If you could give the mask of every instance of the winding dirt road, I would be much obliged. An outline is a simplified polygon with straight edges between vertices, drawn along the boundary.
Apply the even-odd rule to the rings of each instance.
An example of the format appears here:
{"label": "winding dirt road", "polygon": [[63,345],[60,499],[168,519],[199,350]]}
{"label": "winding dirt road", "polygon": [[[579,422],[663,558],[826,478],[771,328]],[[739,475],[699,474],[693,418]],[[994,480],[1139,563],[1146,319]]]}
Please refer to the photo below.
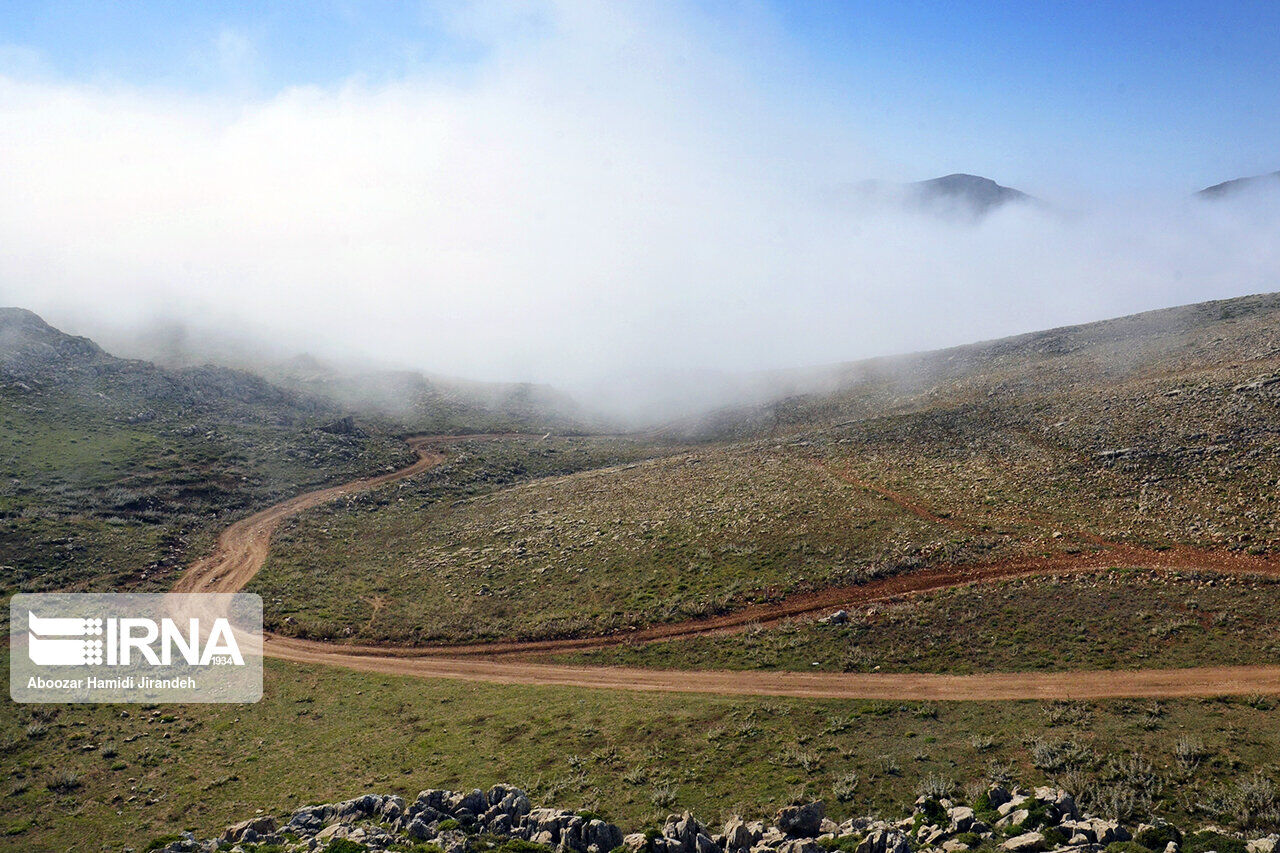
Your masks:
{"label": "winding dirt road", "polygon": [[[1248,555],[1193,549],[1156,551],[1102,542],[1094,553],[1057,555],[972,566],[943,566],[876,580],[852,587],[829,589],[710,618],[656,626],[608,636],[538,641],[514,641],[460,646],[405,648],[329,643],[266,635],[264,653],[276,659],[397,675],[450,678],[504,684],[526,684],[643,691],[808,697],[919,700],[984,700],[1141,698],[1280,693],[1280,666],[1214,667],[1163,670],[1076,671],[1047,673],[989,673],[973,675],[747,671],[689,671],[564,665],[521,660],[518,656],[542,652],[593,649],[623,644],[711,635],[847,606],[963,585],[1039,575],[1064,575],[1120,566],[1280,576],[1280,563]],[[192,565],[174,587],[174,592],[235,592],[244,587],[266,561],[272,534],[284,518],[334,499],[412,476],[441,463],[446,457],[434,448],[446,441],[499,438],[504,436],[418,436],[407,440],[419,458],[407,468],[296,496],[232,524],[221,534],[213,553]],[[878,492],[913,514],[938,518],[908,498],[859,481],[860,486]]]}

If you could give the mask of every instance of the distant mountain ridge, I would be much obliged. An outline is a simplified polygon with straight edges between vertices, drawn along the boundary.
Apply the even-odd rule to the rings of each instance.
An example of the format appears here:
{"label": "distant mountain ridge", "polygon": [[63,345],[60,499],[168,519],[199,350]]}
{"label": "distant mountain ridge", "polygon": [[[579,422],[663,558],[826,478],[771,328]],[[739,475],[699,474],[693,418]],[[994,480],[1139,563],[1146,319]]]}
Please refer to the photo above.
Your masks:
{"label": "distant mountain ridge", "polygon": [[364,422],[377,421],[386,431],[454,433],[480,432],[583,433],[613,426],[584,412],[574,400],[550,386],[531,383],[482,382],[428,374],[419,371],[333,365],[306,353],[282,360],[268,356],[254,361],[248,338],[203,348],[192,343],[182,328],[164,328],[159,336],[143,330],[131,350],[144,358],[121,358],[89,339],[64,333],[27,309],[0,307],[0,385],[7,380],[69,392],[114,417],[137,417],[141,412],[194,410],[217,415],[233,413],[232,419],[264,416],[299,423],[310,417],[329,419],[354,414]]}
{"label": "distant mountain ridge", "polygon": [[247,371],[209,365],[179,368],[164,368],[143,360],[119,358],[105,351],[89,338],[71,335],[54,328],[33,312],[22,308],[0,307],[0,382],[72,395],[105,417],[120,418],[150,417],[159,409],[168,413],[197,412],[212,414],[231,420],[254,420],[268,414],[272,419],[299,422],[308,418],[340,415],[337,404],[278,387]]}
{"label": "distant mountain ridge", "polygon": [[772,371],[754,376],[754,384],[741,383],[763,397],[772,389],[770,399],[749,401],[664,426],[664,434],[703,439],[742,439],[827,424],[915,412],[949,401],[961,406],[996,398],[1029,399],[1047,394],[1085,394],[1148,372],[1156,376],[1169,372],[1222,373],[1221,384],[1229,391],[1259,379],[1268,396],[1280,389],[1280,293],[1264,293],[1222,300],[1191,304],[931,351],[885,356],[809,368]]}
{"label": "distant mountain ridge", "polygon": [[[835,190],[838,200],[846,202],[893,204],[919,212],[978,220],[1005,206],[1022,204],[1048,207],[1045,201],[1015,188],[1002,185],[988,177],[966,173],[955,173],[935,178],[905,183],[873,179],[843,185]],[[1240,193],[1258,189],[1280,189],[1280,171],[1231,179],[1197,191],[1191,197],[1206,200],[1226,199]]]}
{"label": "distant mountain ridge", "polygon": [[1024,203],[1038,201],[1034,197],[1019,190],[1001,185],[989,178],[965,173],[956,173],[945,176],[910,184],[920,201],[928,204],[940,202],[959,204],[979,216],[984,215],[999,207],[1012,203]]}
{"label": "distant mountain ridge", "polygon": [[1223,198],[1245,190],[1270,187],[1280,189],[1280,170],[1266,174],[1243,177],[1227,181],[1202,189],[1195,194],[1199,197],[1213,199]]}
{"label": "distant mountain ridge", "polygon": [[885,204],[937,216],[967,220],[978,220],[1000,208],[1012,204],[1045,204],[1038,199],[1022,191],[1002,185],[987,177],[964,173],[954,173],[931,179],[906,183],[872,180],[844,186],[837,192],[842,200],[866,204]]}

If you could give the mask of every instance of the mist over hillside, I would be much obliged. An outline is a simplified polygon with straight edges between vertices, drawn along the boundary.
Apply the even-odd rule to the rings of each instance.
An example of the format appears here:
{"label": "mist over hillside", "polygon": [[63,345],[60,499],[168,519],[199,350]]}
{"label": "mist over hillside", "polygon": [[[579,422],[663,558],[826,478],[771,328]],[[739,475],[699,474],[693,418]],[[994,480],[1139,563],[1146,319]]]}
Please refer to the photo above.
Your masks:
{"label": "mist over hillside", "polygon": [[[476,76],[407,75],[276,90],[226,102],[204,93],[19,76],[0,78],[6,110],[0,140],[13,161],[0,228],[0,303],[27,306],[54,324],[118,347],[156,320],[236,340],[267,361],[306,353],[347,370],[362,364],[484,382],[551,385],[593,410],[593,387],[631,422],[656,421],[731,400],[680,378],[749,373],[934,348],[1280,287],[1280,200],[1249,193],[1217,206],[1189,198],[1205,165],[1150,186],[1111,162],[1065,176],[1050,159],[941,141],[925,157],[897,158],[893,142],[866,131],[863,118],[764,89],[741,58],[708,48],[662,15],[622,6],[575,12],[556,6],[548,31],[526,41],[501,28],[474,35],[487,48]],[[841,197],[832,189],[871,177],[901,188],[932,174],[907,192],[921,203],[893,205]],[[616,61],[638,49],[652,61]],[[645,376],[653,391],[626,381]]]}

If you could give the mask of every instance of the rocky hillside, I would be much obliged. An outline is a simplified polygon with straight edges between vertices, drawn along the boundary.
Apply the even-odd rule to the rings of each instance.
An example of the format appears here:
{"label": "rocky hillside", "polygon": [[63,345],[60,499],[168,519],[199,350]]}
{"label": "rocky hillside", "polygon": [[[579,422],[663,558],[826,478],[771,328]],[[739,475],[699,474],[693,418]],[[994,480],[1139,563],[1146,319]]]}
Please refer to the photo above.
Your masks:
{"label": "rocky hillside", "polygon": [[406,431],[437,434],[505,432],[575,434],[603,429],[609,425],[588,415],[574,400],[546,385],[524,383],[473,382],[407,370],[342,369],[305,355],[266,369],[268,375],[285,386],[365,414],[386,419]]}
{"label": "rocky hillside", "polygon": [[114,357],[87,338],[68,335],[47,324],[34,313],[18,308],[0,308],[0,383],[37,393],[57,393],[95,415],[131,423],[207,415],[224,421],[268,419],[285,424],[340,414],[338,407],[316,398],[284,390],[249,372],[211,366],[165,369],[148,362]]}
{"label": "rocky hillside", "polygon": [[810,370],[778,371],[765,378],[778,389],[772,401],[761,405],[722,410],[698,421],[672,426],[670,431],[709,438],[748,437],[887,416],[896,416],[968,405],[1003,405],[1014,402],[1077,398],[1085,402],[1139,381],[1163,377],[1191,384],[1194,377],[1215,374],[1234,378],[1233,386],[1266,381],[1280,368],[1280,292],[1163,309],[1099,322],[1059,328],[929,352],[869,359]]}
{"label": "rocky hillside", "polygon": [[[220,838],[198,841],[190,832],[159,839],[146,849],[162,848],[167,853],[268,850],[337,853],[402,850],[424,853],[540,853],[833,853],[961,853],[965,851],[1112,853],[1273,853],[1280,836],[1253,831],[1252,838],[1211,826],[1187,832],[1157,818],[1146,824],[1095,815],[1082,810],[1070,792],[1052,786],[1026,790],[995,784],[975,792],[966,806],[940,783],[921,793],[906,817],[894,821],[868,816],[837,823],[827,818],[822,801],[783,807],[770,822],[732,817],[720,827],[710,827],[687,813],[669,815],[661,825],[628,834],[595,814],[535,807],[524,791],[502,784],[485,791],[423,790],[412,803],[397,796],[369,794],[344,802],[305,807],[282,819],[262,814],[229,827]],[[1251,822],[1276,823],[1274,790],[1247,807]],[[1129,813],[1122,804],[1111,803],[1109,811]],[[1268,809],[1262,814],[1255,808],[1260,802]]]}
{"label": "rocky hillside", "polygon": [[210,366],[167,369],[144,361],[116,358],[90,340],[62,333],[29,311],[5,307],[0,316],[0,588],[31,591],[60,588],[145,588],[172,580],[171,573],[231,518],[322,483],[337,482],[405,463],[413,456],[395,436],[364,431],[337,404],[277,386],[246,372]]}

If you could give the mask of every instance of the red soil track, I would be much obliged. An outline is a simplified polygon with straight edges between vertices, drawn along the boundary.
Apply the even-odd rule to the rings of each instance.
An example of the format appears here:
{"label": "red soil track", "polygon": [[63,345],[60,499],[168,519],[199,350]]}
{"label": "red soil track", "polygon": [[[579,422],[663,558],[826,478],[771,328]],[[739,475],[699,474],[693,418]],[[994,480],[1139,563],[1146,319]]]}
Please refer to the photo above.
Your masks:
{"label": "red soil track", "polygon": [[[983,565],[941,566],[874,580],[856,586],[823,590],[704,619],[654,626],[606,636],[412,648],[327,643],[268,635],[263,643],[266,656],[295,662],[338,666],[356,670],[422,677],[442,677],[498,683],[556,685],[590,688],[836,698],[986,700],[1027,699],[1081,699],[1280,693],[1280,667],[1213,667],[1167,670],[1084,671],[1048,673],[991,673],[975,675],[659,670],[538,663],[513,658],[533,653],[604,648],[615,645],[718,634],[857,604],[971,584],[1040,575],[1065,575],[1118,567],[1280,576],[1280,562],[1243,554],[1187,548],[1158,551],[1097,541],[1100,549],[1089,553],[1010,559]],[[408,441],[420,458],[405,469],[297,496],[237,522],[222,532],[214,552],[192,565],[175,586],[175,592],[235,592],[243,587],[265,563],[272,534],[282,519],[334,499],[421,473],[445,460],[433,446],[446,441],[495,438],[499,436],[417,436]],[[941,518],[913,500],[840,471],[841,479],[876,492],[921,518],[955,527],[963,522]]]}

